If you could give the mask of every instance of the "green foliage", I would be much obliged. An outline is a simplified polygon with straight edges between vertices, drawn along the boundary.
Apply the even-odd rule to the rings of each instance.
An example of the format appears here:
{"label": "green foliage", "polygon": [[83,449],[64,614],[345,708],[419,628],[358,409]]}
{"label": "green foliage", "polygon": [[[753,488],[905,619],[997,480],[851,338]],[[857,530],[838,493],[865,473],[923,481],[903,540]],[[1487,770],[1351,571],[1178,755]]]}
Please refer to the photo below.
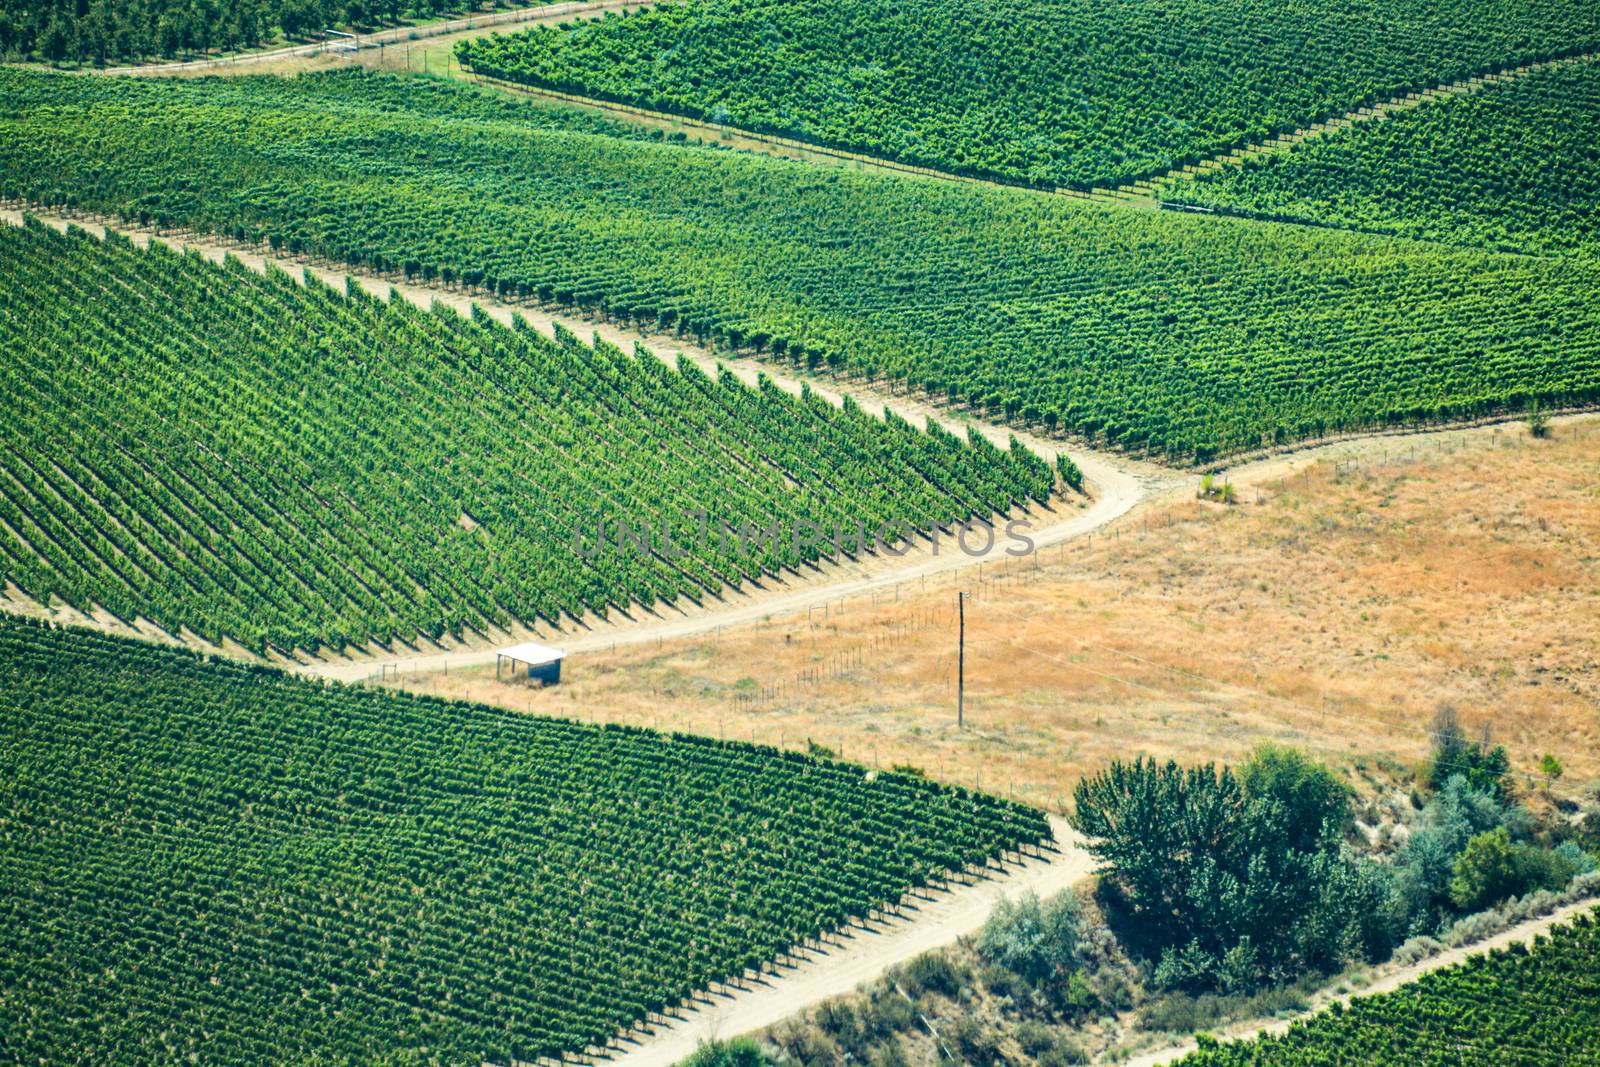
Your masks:
{"label": "green foliage", "polygon": [[[1172,201],[1453,242],[1545,252],[1600,251],[1600,157],[1594,152],[1593,130],[1600,126],[1600,63],[1589,61],[1540,71],[1465,94],[1438,99],[1379,121],[1370,121],[1186,181],[1162,185],[1159,195]],[[1543,416],[1535,411],[1528,421],[1536,436],[1542,436]]]}
{"label": "green foliage", "polygon": [[618,1028],[889,900],[949,867],[1049,833],[1043,815],[997,799],[788,752],[626,727],[595,727],[466,704],[308,682],[273,670],[141,642],[0,619],[0,841],[0,1029],[8,1058],[21,1062],[154,1063],[196,1058],[210,1064],[343,1063],[472,1065],[536,1060],[603,1041]]}
{"label": "green foliage", "polygon": [[1473,790],[1492,793],[1503,803],[1509,801],[1512,793],[1509,756],[1503,746],[1490,744],[1487,733],[1478,741],[1468,741],[1453,708],[1444,707],[1438,712],[1430,728],[1433,750],[1426,774],[1428,785],[1438,790],[1452,777],[1461,776]]}
{"label": "green foliage", "polygon": [[1556,1065],[1591,1062],[1600,1057],[1600,945],[1600,923],[1592,912],[1535,939],[1531,949],[1520,944],[1470,957],[1460,964],[1432,972],[1392,992],[1356,999],[1293,1024],[1287,1032],[1239,1042],[1207,1043],[1179,1062],[1179,1067],[1307,1067],[1334,1063],[1395,1067],[1447,1063],[1455,1067],[1498,1067],[1509,1062]]}
{"label": "green foliage", "polygon": [[985,1024],[983,1020],[971,1015],[963,1015],[943,1030],[943,1037],[958,1057],[960,1063],[974,1067],[991,1067],[1004,1062],[1004,1055],[1001,1049],[999,1035]]}
{"label": "green foliage", "polygon": [[1538,403],[1534,402],[1531,406],[1527,420],[1527,424],[1530,435],[1536,438],[1546,438],[1549,433],[1549,422],[1548,418]]}
{"label": "green foliage", "polygon": [[1562,405],[1599,401],[1600,262],[1506,255],[1356,234],[1168,212],[1115,210],[1064,198],[882,175],[641,140],[597,119],[423,80],[345,74],[287,79],[89,79],[0,70],[0,195],[108,211],[154,224],[187,225],[374,270],[456,280],[509,297],[579,308],[621,320],[910,386],[987,411],[1012,412],[1095,440],[1187,461],[1323,433],[1524,409],[1531,398]]}
{"label": "green foliage", "polygon": [[952,998],[956,997],[964,985],[971,979],[971,975],[945,952],[934,951],[913,958],[892,974],[910,998],[915,998],[928,991]]}
{"label": "green foliage", "polygon": [[1455,862],[1449,888],[1450,898],[1462,912],[1477,911],[1507,897],[1523,891],[1523,863],[1503,826],[1470,838]]}
{"label": "green foliage", "polygon": [[1015,900],[1002,897],[977,937],[977,949],[985,958],[1036,985],[1055,979],[1074,965],[1081,933],[1081,918],[1075,892],[1066,889],[1043,902],[1031,891]]}
{"label": "green foliage", "polygon": [[1129,939],[1160,960],[1154,972],[1157,984],[1168,988],[1245,990],[1313,968],[1329,968],[1360,952],[1364,940],[1361,911],[1365,897],[1356,861],[1339,849],[1336,834],[1317,832],[1308,848],[1297,847],[1297,837],[1305,832],[1306,809],[1295,813],[1272,792],[1282,787],[1298,804],[1302,785],[1323,784],[1314,767],[1268,753],[1257,771],[1263,794],[1253,796],[1231,770],[1210,765],[1185,770],[1172,763],[1114,761],[1103,773],[1081,780],[1075,790],[1074,827],[1089,839],[1088,848],[1101,862],[1112,909],[1126,914]]}
{"label": "green foliage", "polygon": [[756,1042],[746,1038],[737,1038],[730,1041],[722,1042],[715,1041],[702,1044],[695,1053],[681,1063],[678,1067],[772,1067],[774,1061],[764,1053]]}
{"label": "green foliage", "polygon": [[1547,780],[1547,785],[1552,784],[1563,776],[1564,770],[1561,761],[1552,755],[1547,753],[1541,759],[1539,767],[1540,773]]}
{"label": "green foliage", "polygon": [[[297,284],[288,277],[37,227],[0,227],[1,303],[18,311],[0,318],[0,352],[5,353],[0,573],[43,602],[54,596],[85,610],[92,606],[256,648],[334,646],[608,612],[613,606],[696,598],[841,551],[826,532],[803,543],[803,530],[890,529],[895,522],[959,521],[1047,490],[1052,477],[1016,452],[971,449],[946,433],[931,434],[765,386],[753,390],[726,373],[715,379],[685,361],[675,371],[654,357],[495,321]],[[778,528],[774,540],[707,537],[718,526]],[[121,279],[109,293],[94,279]]]}
{"label": "green foliage", "polygon": [[1075,490],[1081,491],[1083,486],[1083,473],[1077,464],[1063,452],[1057,456],[1057,471],[1065,485]]}
{"label": "green foliage", "polygon": [[1286,828],[1290,847],[1303,851],[1313,850],[1327,837],[1342,839],[1352,822],[1351,801],[1354,791],[1330,769],[1296,749],[1268,743],[1260,746],[1237,772],[1246,793],[1253,798],[1271,800],[1282,806],[1287,820]]}
{"label": "green foliage", "polygon": [[1524,813],[1506,805],[1490,792],[1474,789],[1459,774],[1446,782],[1440,792],[1428,802],[1416,827],[1397,854],[1393,863],[1395,903],[1407,936],[1434,933],[1449,922],[1454,907],[1448,890],[1457,858],[1473,836],[1500,828],[1524,833],[1529,827]]}
{"label": "green foliage", "polygon": [[281,34],[296,36],[330,28],[357,28],[392,23],[404,18],[428,18],[474,10],[481,5],[461,0],[221,0],[211,3],[180,3],[175,0],[118,0],[114,3],[25,2],[21,0],[0,0],[0,58],[33,57],[54,62],[67,61],[104,64],[111,59],[170,58],[191,53],[255,47]]}
{"label": "green foliage", "polygon": [[1580,51],[1600,41],[1600,21],[1591,7],[1575,0],[1544,3],[1459,0],[1447,6],[1404,0],[1355,7],[1335,0],[1312,0],[1287,7],[1258,0],[1221,0],[1175,7],[1155,0],[1125,0],[1112,10],[1088,0],[925,0],[913,6],[891,0],[858,0],[847,7],[824,0],[688,0],[624,18],[542,27],[510,37],[478,37],[457,45],[462,63],[499,77],[954,171],[1041,187],[1113,185],[1238,146],[1393,93],[1498,67],[1514,59]]}

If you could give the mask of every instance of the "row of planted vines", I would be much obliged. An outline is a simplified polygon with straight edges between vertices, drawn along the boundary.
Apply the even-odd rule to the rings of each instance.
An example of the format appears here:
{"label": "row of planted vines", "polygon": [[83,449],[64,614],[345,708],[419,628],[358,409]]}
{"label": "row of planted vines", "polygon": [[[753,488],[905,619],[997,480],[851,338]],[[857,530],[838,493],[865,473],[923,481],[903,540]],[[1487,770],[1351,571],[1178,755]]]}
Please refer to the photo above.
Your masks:
{"label": "row of planted vines", "polygon": [[1600,252],[1600,156],[1593,131],[1600,127],[1600,61],[1592,59],[1547,67],[1467,93],[1448,97],[1300,144],[1289,151],[1261,156],[1195,180],[1173,180],[1160,187],[1159,196],[1174,203],[1437,240],[1546,253]]}
{"label": "row of planted vines", "polygon": [[596,1044],[708,983],[736,975],[947,870],[1050,836],[1041,814],[995,798],[795,753],[625,727],[593,727],[470,705],[299,681],[276,671],[85,631],[61,630],[0,617],[0,977],[0,1052],[8,1062],[269,1064],[307,1062],[472,1065],[526,1061]]}
{"label": "row of planted vines", "polygon": [[1327,1065],[1491,1067],[1513,1064],[1529,1067],[1555,1067],[1596,1061],[1600,1051],[1600,912],[1589,912],[1536,938],[1531,947],[1520,944],[1468,957],[1463,963],[1430,973],[1389,993],[1357,998],[1293,1025],[1284,1034],[1222,1044],[1206,1039],[1199,1050],[1180,1061],[1181,1067],[1323,1067]]}
{"label": "row of planted vines", "polygon": [[903,542],[931,522],[957,523],[1048,497],[1056,473],[1034,454],[899,421],[696,368],[532,328],[323,286],[116,238],[106,241],[36,225],[0,229],[0,352],[4,352],[0,553],[5,578],[39,601],[61,600],[253,647],[309,648],[534,621],[682,598],[698,599],[857,548],[848,531],[865,528]]}
{"label": "row of planted vines", "polygon": [[1539,258],[1309,227],[1092,205],[1063,198],[821,167],[657,142],[597,120],[433,81],[347,74],[283,79],[124,82],[0,71],[0,195],[91,208],[154,224],[184,225],[386,272],[561,306],[934,394],[985,413],[1185,462],[1309,436],[1600,400],[1600,264],[1588,257]]}
{"label": "row of planted vines", "polygon": [[797,0],[686,0],[639,13],[462,41],[456,51],[463,64],[495,77],[842,148],[946,171],[1041,187],[1115,185],[1191,162],[1394,95],[1526,61],[1585,50],[1600,43],[1600,12],[1580,0],[1458,0],[1449,4],[1394,0],[1359,5],[1323,0],[1286,5],[1265,0],[1123,0],[1112,9],[1100,0]]}

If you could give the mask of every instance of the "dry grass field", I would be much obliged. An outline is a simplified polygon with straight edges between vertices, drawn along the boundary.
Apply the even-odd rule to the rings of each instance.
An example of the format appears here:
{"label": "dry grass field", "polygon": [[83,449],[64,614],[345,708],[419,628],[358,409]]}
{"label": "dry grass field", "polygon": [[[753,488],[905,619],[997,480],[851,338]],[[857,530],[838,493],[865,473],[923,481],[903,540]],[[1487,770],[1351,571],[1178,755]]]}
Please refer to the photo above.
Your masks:
{"label": "dry grass field", "polygon": [[[917,586],[701,639],[574,658],[564,685],[543,691],[494,681],[492,667],[404,680],[406,684],[540,712],[630,722],[799,747],[812,740],[865,763],[917,765],[928,773],[1057,808],[1078,776],[1112,757],[1146,753],[1193,761],[1233,759],[1265,739],[1306,746],[1370,782],[1404,775],[1427,751],[1426,723],[1445,704],[1510,747],[1516,770],[1532,775],[1545,751],[1563,759],[1571,786],[1600,776],[1600,420],[1570,419],[1539,441],[1520,423],[1411,438],[1375,438],[1257,464],[1235,474],[1236,505],[1173,498],[1128,516],[1117,528],[1001,572],[968,570]],[[956,590],[967,590],[966,729],[956,727]]]}

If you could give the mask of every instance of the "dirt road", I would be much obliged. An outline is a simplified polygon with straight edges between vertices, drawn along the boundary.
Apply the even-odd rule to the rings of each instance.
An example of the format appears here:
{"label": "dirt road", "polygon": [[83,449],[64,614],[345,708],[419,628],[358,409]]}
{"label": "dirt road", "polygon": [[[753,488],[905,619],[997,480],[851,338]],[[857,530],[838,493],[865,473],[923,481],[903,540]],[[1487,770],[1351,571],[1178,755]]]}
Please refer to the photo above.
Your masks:
{"label": "dirt road", "polygon": [[413,26],[404,26],[365,34],[339,37],[307,44],[186,62],[143,64],[92,70],[88,73],[125,76],[209,73],[232,73],[294,59],[334,53],[356,52],[363,49],[485,29],[489,27],[508,26],[641,6],[638,0],[577,0],[570,2],[484,13],[458,19]]}
{"label": "dirt road", "polygon": [[[1410,966],[1378,969],[1375,979],[1363,988],[1352,993],[1317,998],[1311,1011],[1322,1011],[1335,1002],[1346,1004],[1353,997],[1389,992],[1428,973],[1457,964],[1469,957],[1514,943],[1525,943],[1554,926],[1595,908],[1597,902],[1592,898],[1567,905],[1546,916],[1526,922],[1474,944],[1450,949]],[[1126,1061],[1126,1067],[1163,1067],[1180,1059],[1197,1047],[1194,1041],[1189,1041],[1135,1056]],[[1215,1036],[1230,1040],[1281,1033],[1289,1029],[1296,1019],[1282,1019],[1266,1024],[1246,1023],[1225,1029]],[[1305,1018],[1308,1013],[1303,1013],[1295,1018]]]}
{"label": "dirt road", "polygon": [[670,1067],[690,1055],[701,1041],[728,1038],[768,1027],[828,998],[846,993],[881,974],[888,968],[978,931],[1002,895],[1014,897],[1030,890],[1043,898],[1063,890],[1092,872],[1093,858],[1076,846],[1076,837],[1063,819],[1051,819],[1060,850],[1044,860],[1030,859],[1022,866],[1011,865],[1004,876],[991,870],[989,879],[942,894],[934,901],[920,901],[914,918],[871,934],[855,928],[843,944],[831,945],[827,952],[780,976],[767,975],[768,984],[713,997],[715,1004],[700,1004],[692,1013],[606,1062],[617,1067]]}
{"label": "dirt road", "polygon": [[[969,539],[970,551],[958,549],[948,538],[936,548],[922,542],[898,558],[879,553],[828,566],[807,575],[791,575],[747,591],[728,591],[702,606],[671,606],[618,623],[590,619],[582,629],[538,634],[572,652],[691,636],[904,585],[955,569],[1012,562],[1017,543],[998,533],[989,544],[980,533]],[[1152,495],[1186,484],[1189,476],[1175,470],[1084,449],[955,414],[908,395],[889,395],[875,387],[808,378],[803,381],[816,393],[839,405],[847,392],[869,410],[888,409],[918,425],[931,417],[959,434],[970,424],[1003,448],[1013,434],[1046,460],[1068,450],[1084,473],[1093,495],[1079,507],[1067,503],[1017,516],[1028,523],[1025,533],[1039,550],[1087,534],[1118,518]],[[107,223],[141,243],[153,240],[219,260],[229,253],[258,271],[270,264],[295,274],[303,268],[337,288],[350,276],[364,289],[386,296],[390,290],[422,307],[436,301],[467,313],[474,303],[502,322],[517,315],[548,333],[557,323],[583,338],[594,334],[629,351],[640,342],[661,359],[671,361],[679,351],[707,370],[721,364],[752,385],[761,374],[792,394],[800,392],[803,380],[780,365],[704,350],[673,336],[646,334],[454,291],[401,283],[254,251],[199,234],[159,237],[103,219],[73,218],[37,211],[30,212],[54,227],[73,225],[103,236]],[[427,649],[403,660],[407,671],[448,670],[494,662],[494,648],[517,634],[508,633],[464,647]],[[374,647],[368,654],[305,662],[296,668],[316,676],[352,681],[366,678],[383,663],[396,663],[395,652]],[[0,209],[0,219],[20,225],[22,211]]]}

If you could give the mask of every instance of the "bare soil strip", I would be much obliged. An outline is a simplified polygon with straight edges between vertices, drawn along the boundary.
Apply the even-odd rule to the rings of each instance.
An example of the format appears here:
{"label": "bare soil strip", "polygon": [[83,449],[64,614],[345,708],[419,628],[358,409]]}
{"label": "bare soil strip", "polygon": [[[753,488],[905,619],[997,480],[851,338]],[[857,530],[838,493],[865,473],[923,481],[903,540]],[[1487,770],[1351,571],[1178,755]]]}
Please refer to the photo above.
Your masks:
{"label": "bare soil strip", "polygon": [[[594,334],[629,351],[637,343],[669,363],[680,352],[708,371],[724,365],[749,384],[764,374],[782,389],[798,394],[803,385],[838,405],[848,392],[868,410],[884,407],[918,426],[930,418],[959,433],[969,424],[1004,448],[1012,435],[1049,461],[1066,449],[1082,469],[1093,496],[1016,513],[1037,549],[1088,534],[1126,513],[1149,496],[1186,483],[1187,476],[1173,469],[1090,450],[956,414],[909,395],[886,395],[881,389],[859,383],[842,384],[791,374],[782,367],[727,353],[713,352],[668,335],[653,335],[464,292],[396,282],[303,258],[269,254],[219,238],[194,234],[156,235],[97,216],[59,214],[30,208],[27,212],[60,229],[73,224],[102,237],[108,225],[142,243],[153,240],[218,261],[229,254],[258,271],[271,265],[295,274],[303,269],[338,289],[349,277],[367,291],[386,296],[392,291],[424,308],[437,301],[467,314],[474,303],[504,323],[516,315],[548,333],[558,324],[580,336]],[[963,549],[948,537],[936,545],[921,539],[898,558],[883,552],[845,559],[802,573],[778,575],[743,591],[726,590],[699,607],[691,603],[636,610],[621,618],[575,620],[553,633],[522,629],[484,635],[464,646],[427,644],[404,658],[406,670],[445,670],[494,662],[494,649],[509,639],[531,636],[558,640],[567,651],[581,651],[689,636],[901,586],[955,569],[1004,562],[1018,545],[999,532],[991,540],[975,532]],[[310,674],[356,682],[397,661],[396,650],[374,646],[359,655],[339,655],[287,664]],[[0,220],[20,225],[24,211],[0,208]]]}
{"label": "bare soil strip", "polygon": [[[1390,992],[1431,972],[1460,963],[1472,955],[1478,955],[1516,943],[1525,944],[1552,928],[1596,907],[1593,898],[1565,905],[1549,915],[1527,921],[1477,943],[1450,949],[1409,966],[1380,967],[1375,969],[1373,980],[1362,988],[1349,993],[1318,997],[1310,1009],[1291,1018],[1274,1020],[1266,1023],[1256,1020],[1226,1028],[1214,1036],[1229,1040],[1284,1033],[1297,1020],[1302,1019],[1335,1003],[1346,1004],[1354,997]],[[1198,1048],[1193,1038],[1184,1042],[1134,1056],[1125,1062],[1128,1067],[1165,1067]]]}
{"label": "bare soil strip", "polygon": [[627,1043],[607,1062],[618,1067],[670,1067],[692,1054],[701,1041],[728,1038],[771,1026],[828,998],[846,993],[891,967],[977,932],[1001,897],[1033,892],[1044,898],[1066,889],[1092,872],[1093,859],[1076,845],[1077,838],[1065,821],[1052,816],[1052,826],[1060,851],[1010,864],[1004,873],[991,868],[974,884],[955,887],[930,899],[915,899],[916,910],[908,920],[893,920],[870,931],[857,926],[793,969],[764,975],[758,983],[740,988],[719,986],[684,1016],[646,1035],[633,1035],[638,1043]]}
{"label": "bare soil strip", "polygon": [[1490,86],[1513,81],[1544,70],[1592,61],[1600,54],[1594,52],[1527,63],[1514,68],[1489,72],[1414,92],[1409,92],[1314,123],[1309,126],[1157,175],[1121,186],[1113,190],[1096,189],[1089,194],[1097,198],[1149,205],[1156,202],[1160,191],[1229,167],[1243,164],[1246,160],[1286,151],[1301,142],[1349,129],[1360,123],[1383,120],[1392,115],[1435,101],[1476,92]]}
{"label": "bare soil strip", "polygon": [[1481,90],[1489,86],[1512,81],[1546,69],[1596,60],[1600,52],[1530,62],[1514,68],[1492,71],[1398,95],[1226,153],[1115,188],[1076,189],[1064,187],[1040,188],[948,172],[838,148],[588,97],[514,83],[464,70],[459,78],[520,95],[612,114],[647,125],[692,131],[739,147],[774,155],[965,183],[1036,192],[1152,209],[1161,209],[1158,190],[1256,157],[1287,150],[1295,144],[1428,103]]}
{"label": "bare soil strip", "polygon": [[360,35],[342,36],[308,44],[194,61],[132,65],[88,71],[108,75],[165,75],[187,73],[230,73],[234,68],[251,67],[296,58],[347,52],[495,27],[637,6],[637,0],[575,0],[568,2],[473,15],[458,19],[415,26],[404,26]]}

